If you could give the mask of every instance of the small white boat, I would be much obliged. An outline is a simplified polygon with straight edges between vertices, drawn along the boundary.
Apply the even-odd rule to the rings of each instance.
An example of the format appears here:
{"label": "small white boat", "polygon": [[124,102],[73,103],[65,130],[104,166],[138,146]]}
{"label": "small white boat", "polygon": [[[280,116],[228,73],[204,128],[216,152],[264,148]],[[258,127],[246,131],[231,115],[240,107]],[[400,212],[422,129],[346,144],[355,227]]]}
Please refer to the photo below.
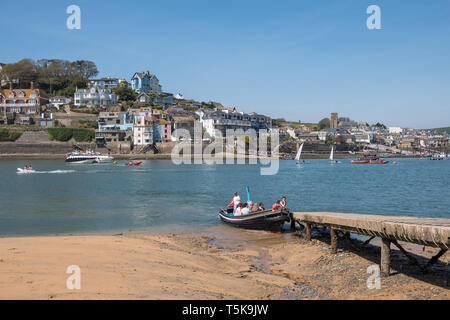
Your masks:
{"label": "small white boat", "polygon": [[113,158],[109,156],[102,155],[101,153],[98,153],[90,151],[87,151],[83,153],[77,152],[73,152],[68,154],[65,161],[69,163],[108,163],[113,161]]}
{"label": "small white boat", "polygon": [[300,146],[300,147],[295,158],[295,159],[297,163],[298,164],[305,163],[303,159],[303,161],[300,160],[304,143]]}
{"label": "small white boat", "polygon": [[334,160],[334,147],[333,145],[331,151],[330,156],[330,160],[329,158],[330,164],[337,164],[340,162],[336,160]]}
{"label": "small white boat", "polygon": [[36,171],[34,169],[30,168],[25,169],[23,168],[17,168],[17,173],[35,173]]}

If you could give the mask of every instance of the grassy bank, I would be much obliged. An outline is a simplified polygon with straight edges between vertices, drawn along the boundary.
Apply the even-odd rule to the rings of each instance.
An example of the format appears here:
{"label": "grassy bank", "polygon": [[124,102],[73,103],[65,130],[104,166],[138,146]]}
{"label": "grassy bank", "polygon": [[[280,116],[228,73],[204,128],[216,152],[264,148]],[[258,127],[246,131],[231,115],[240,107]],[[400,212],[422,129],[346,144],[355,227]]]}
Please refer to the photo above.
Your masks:
{"label": "grassy bank", "polygon": [[18,130],[12,130],[8,129],[0,128],[0,142],[13,142],[17,140],[21,136],[23,132]]}
{"label": "grassy bank", "polygon": [[73,138],[76,142],[88,142],[92,141],[95,137],[95,132],[89,129],[77,128],[62,127],[60,128],[48,128],[47,130],[49,134],[49,140],[54,141],[66,142]]}

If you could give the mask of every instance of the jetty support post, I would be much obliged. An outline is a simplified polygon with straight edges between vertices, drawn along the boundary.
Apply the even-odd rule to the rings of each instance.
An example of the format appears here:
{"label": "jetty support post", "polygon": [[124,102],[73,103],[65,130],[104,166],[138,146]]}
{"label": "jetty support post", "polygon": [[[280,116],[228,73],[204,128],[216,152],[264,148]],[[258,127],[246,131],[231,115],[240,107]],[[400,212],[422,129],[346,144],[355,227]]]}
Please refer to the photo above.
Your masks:
{"label": "jetty support post", "polygon": [[332,226],[330,229],[331,245],[331,249],[333,254],[337,253],[338,249],[338,236],[336,231]]}
{"label": "jetty support post", "polygon": [[438,261],[440,257],[444,255],[448,250],[449,249],[444,249],[440,248],[442,249],[434,256],[429,260],[425,268],[426,268],[426,270]]}
{"label": "jetty support post", "polygon": [[306,239],[307,241],[311,241],[311,225],[310,223],[306,223],[305,225]]}
{"label": "jetty support post", "polygon": [[382,276],[387,277],[390,275],[390,253],[391,241],[383,238],[382,240],[381,251],[381,272]]}

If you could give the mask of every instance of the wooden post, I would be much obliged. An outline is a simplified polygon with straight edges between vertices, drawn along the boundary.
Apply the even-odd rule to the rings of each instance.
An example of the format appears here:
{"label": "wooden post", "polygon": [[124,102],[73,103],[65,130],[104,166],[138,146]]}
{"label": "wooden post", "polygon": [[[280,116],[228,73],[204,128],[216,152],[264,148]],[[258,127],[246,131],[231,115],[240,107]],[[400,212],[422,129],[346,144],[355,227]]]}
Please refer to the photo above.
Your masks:
{"label": "wooden post", "polygon": [[390,275],[390,251],[391,241],[383,238],[382,240],[381,253],[381,274],[386,277]]}
{"label": "wooden post", "polygon": [[306,238],[307,241],[311,241],[311,224],[307,223],[306,224],[305,226]]}
{"label": "wooden post", "polygon": [[290,225],[291,231],[295,231],[296,230],[295,223],[296,221],[295,220],[292,212],[289,213],[289,214],[291,221],[291,227]]}
{"label": "wooden post", "polygon": [[331,227],[330,229],[331,245],[332,253],[337,253],[338,247],[338,238],[337,233],[335,229]]}
{"label": "wooden post", "polygon": [[438,254],[437,254],[430,259],[427,264],[425,268],[429,268],[430,267],[437,262],[438,262],[439,258],[447,252],[447,249],[441,249]]}

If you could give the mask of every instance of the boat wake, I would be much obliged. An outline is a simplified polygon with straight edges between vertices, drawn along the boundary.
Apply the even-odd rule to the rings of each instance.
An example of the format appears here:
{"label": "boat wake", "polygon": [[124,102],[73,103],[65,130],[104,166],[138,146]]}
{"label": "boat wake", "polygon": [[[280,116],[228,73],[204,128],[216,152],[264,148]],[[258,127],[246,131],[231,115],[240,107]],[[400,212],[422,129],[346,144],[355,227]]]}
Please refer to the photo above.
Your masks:
{"label": "boat wake", "polygon": [[76,172],[75,170],[62,170],[44,171],[37,171],[33,170],[29,171],[22,170],[18,170],[17,174],[64,174]]}

